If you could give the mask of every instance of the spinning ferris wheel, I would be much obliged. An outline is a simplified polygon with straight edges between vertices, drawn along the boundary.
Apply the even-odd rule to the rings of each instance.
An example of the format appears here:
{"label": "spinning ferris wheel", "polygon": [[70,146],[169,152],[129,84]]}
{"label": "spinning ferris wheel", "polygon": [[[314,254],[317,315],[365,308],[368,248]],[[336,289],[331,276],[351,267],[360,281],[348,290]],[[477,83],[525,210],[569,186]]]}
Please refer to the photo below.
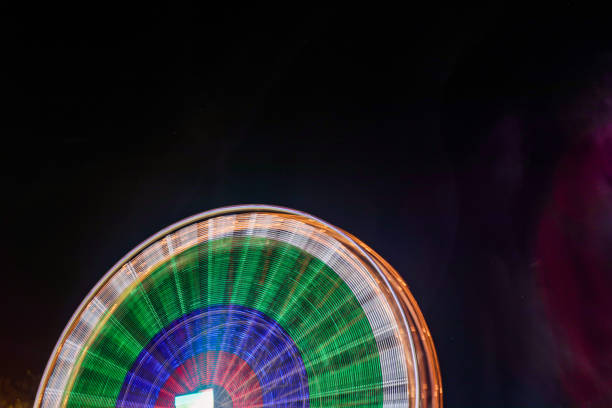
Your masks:
{"label": "spinning ferris wheel", "polygon": [[103,277],[83,301],[64,330],[47,365],[36,398],[35,407],[336,407],[365,406],[442,408],[441,380],[433,342],[420,310],[401,277],[381,257],[355,237],[319,219],[297,211],[272,206],[235,206],[202,213],[165,228],[130,252]]}

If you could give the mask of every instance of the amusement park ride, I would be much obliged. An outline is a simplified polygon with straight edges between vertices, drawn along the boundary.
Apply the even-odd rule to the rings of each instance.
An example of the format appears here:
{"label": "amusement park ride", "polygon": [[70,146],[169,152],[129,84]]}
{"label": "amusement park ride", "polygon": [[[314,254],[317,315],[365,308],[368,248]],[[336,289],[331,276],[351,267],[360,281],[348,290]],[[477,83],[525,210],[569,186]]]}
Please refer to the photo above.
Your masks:
{"label": "amusement park ride", "polygon": [[433,341],[421,312],[402,278],[384,259],[352,235],[317,218],[298,211],[273,206],[249,205],[220,208],[185,219],[150,237],[113,266],[85,298],[65,328],[49,360],[36,396],[35,407],[253,407],[257,406],[308,407],[368,406],[442,408],[442,393],[440,373]]}

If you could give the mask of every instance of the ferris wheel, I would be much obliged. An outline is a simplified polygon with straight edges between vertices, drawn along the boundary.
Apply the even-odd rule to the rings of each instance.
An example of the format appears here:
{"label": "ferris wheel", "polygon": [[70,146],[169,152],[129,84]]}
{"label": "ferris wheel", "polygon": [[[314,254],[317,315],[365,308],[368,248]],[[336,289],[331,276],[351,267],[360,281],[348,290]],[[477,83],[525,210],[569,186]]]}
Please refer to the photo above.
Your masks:
{"label": "ferris wheel", "polygon": [[355,237],[311,215],[281,207],[250,205],[227,207],[198,214],[166,228],[139,245],[109,270],[83,301],[64,330],[50,358],[36,396],[34,407],[207,407],[341,407],[362,406],[442,408],[442,394],[440,374],[433,341],[422,314],[403,280],[387,262]]}

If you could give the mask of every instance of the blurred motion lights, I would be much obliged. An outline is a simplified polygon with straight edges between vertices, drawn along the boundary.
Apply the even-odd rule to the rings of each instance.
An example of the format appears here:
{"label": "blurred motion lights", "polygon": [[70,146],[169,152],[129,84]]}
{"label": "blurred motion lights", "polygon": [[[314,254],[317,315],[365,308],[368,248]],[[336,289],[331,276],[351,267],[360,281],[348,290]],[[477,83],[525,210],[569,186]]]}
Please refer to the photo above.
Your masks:
{"label": "blurred motion lights", "polygon": [[199,214],[166,228],[131,251],[106,274],[83,301],[64,330],[52,354],[38,390],[35,407],[253,407],[258,406],[307,407],[372,406],[442,408],[441,380],[433,342],[416,302],[398,273],[371,249],[350,234],[307,214],[279,207],[253,205],[228,207]]}

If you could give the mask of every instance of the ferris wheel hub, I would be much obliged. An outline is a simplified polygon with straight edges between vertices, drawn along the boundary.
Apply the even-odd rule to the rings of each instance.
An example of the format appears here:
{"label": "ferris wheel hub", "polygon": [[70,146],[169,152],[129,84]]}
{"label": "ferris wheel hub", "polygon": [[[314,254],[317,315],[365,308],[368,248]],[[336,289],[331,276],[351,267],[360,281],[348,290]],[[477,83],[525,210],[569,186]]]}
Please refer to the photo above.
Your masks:
{"label": "ferris wheel hub", "polygon": [[207,389],[194,393],[179,395],[175,396],[175,408],[214,408],[214,391],[211,387],[211,389]]}

